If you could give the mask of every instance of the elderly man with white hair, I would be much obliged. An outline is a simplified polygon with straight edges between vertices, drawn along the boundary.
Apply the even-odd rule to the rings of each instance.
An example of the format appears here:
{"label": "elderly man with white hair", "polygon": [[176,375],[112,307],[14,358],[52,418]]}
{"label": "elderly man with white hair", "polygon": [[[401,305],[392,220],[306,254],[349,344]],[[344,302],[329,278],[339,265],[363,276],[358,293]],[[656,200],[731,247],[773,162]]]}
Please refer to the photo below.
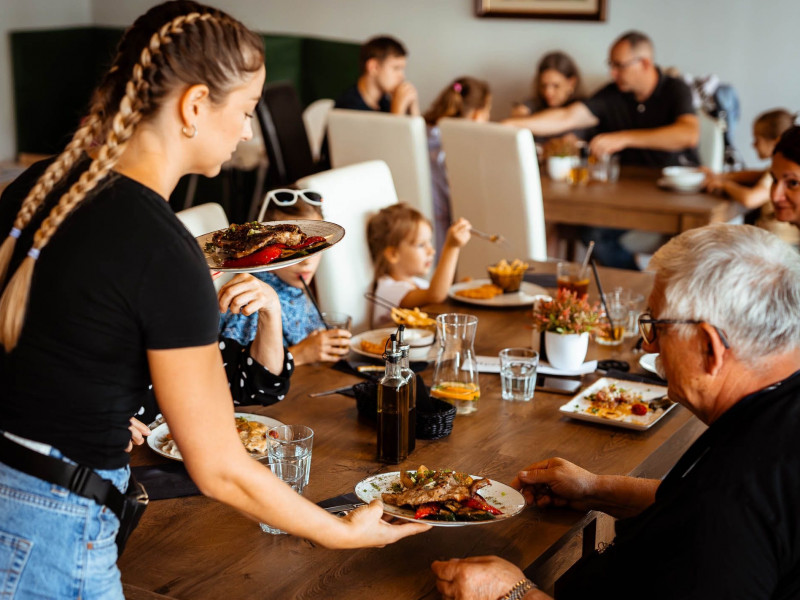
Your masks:
{"label": "elderly man with white hair", "polygon": [[[800,597],[800,316],[800,254],[768,232],[749,226],[716,225],[684,232],[660,249],[649,264],[656,274],[648,311],[638,319],[646,350],[660,353],[660,368],[668,380],[669,397],[688,408],[709,427],[684,454],[663,481],[593,474],[558,457],[537,462],[520,472],[514,483],[536,506],[568,506],[579,510],[598,509],[618,518],[616,539],[610,546],[579,561],[559,588],[557,598],[711,598],[784,599]],[[529,582],[518,567],[497,557],[476,557],[432,563],[442,597],[463,600],[509,598],[531,600],[548,597]]]}

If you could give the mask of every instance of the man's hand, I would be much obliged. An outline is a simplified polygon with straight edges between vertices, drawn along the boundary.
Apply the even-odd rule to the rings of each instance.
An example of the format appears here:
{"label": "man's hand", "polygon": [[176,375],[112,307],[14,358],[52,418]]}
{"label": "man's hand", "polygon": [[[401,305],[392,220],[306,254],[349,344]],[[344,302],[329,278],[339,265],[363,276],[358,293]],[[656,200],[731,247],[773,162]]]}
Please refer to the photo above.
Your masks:
{"label": "man's hand", "polygon": [[436,561],[432,563],[431,567],[437,579],[436,586],[444,599],[461,600],[495,600],[506,594],[520,581],[525,578],[521,570],[511,563],[496,556],[481,556],[462,559],[452,559],[448,561]]}
{"label": "man's hand", "polygon": [[392,95],[391,110],[392,114],[405,115],[420,115],[418,100],[418,96],[416,88],[408,81],[403,81],[396,89]]}
{"label": "man's hand", "polygon": [[602,133],[593,137],[589,144],[589,147],[592,154],[598,157],[614,154],[623,150],[629,146],[630,142],[626,131],[618,131],[616,132]]}
{"label": "man's hand", "polygon": [[592,494],[596,486],[597,476],[561,458],[552,458],[547,460],[534,463],[518,473],[517,477],[511,482],[510,486],[520,490],[529,504],[535,504],[539,507],[553,506],[558,507],[568,506],[577,510],[587,510],[593,507],[589,503]]}

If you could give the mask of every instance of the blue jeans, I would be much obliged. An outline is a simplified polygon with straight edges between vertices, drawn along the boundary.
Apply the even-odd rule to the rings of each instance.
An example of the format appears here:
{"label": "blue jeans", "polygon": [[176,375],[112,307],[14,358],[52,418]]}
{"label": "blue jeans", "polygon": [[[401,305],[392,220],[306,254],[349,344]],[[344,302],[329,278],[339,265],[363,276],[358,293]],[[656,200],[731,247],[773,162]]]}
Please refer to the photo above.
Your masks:
{"label": "blue jeans", "polygon": [[[122,600],[123,596],[119,570],[116,565],[117,553],[115,539],[119,524],[117,517],[110,509],[60,487],[11,468],[0,461],[0,597],[20,600],[52,598],[66,598]],[[129,477],[129,466],[113,470],[96,470],[97,474],[110,481],[122,491],[126,489]],[[59,450],[51,449],[50,456],[63,458]]]}

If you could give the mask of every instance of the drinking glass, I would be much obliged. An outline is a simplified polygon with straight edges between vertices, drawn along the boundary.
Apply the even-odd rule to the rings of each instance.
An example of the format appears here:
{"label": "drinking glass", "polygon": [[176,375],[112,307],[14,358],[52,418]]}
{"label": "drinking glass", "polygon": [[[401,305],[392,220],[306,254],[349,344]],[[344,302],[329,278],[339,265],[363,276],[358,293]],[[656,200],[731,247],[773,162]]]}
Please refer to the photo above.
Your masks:
{"label": "drinking glass", "polygon": [[[304,485],[301,471],[298,465],[285,461],[275,461],[267,457],[258,460],[260,463],[271,470],[278,478],[299,494],[302,494]],[[261,521],[260,526],[263,532],[275,535],[288,533]]]}
{"label": "drinking glass", "polygon": [[619,155],[615,154],[605,154],[598,157],[592,157],[590,161],[590,175],[592,180],[612,183],[618,181],[620,169],[619,159]]}
{"label": "drinking glass", "polygon": [[614,291],[618,294],[619,300],[627,306],[628,310],[625,332],[624,337],[635,337],[638,333],[638,328],[637,319],[639,314],[644,311],[645,304],[643,295],[632,290],[623,288],[615,288]]}
{"label": "drinking glass", "polygon": [[268,432],[268,456],[271,461],[284,461],[297,465],[301,472],[303,488],[308,485],[310,472],[314,432],[310,427],[299,425],[283,425],[271,428]]}
{"label": "drinking glass", "polygon": [[589,267],[584,267],[580,263],[568,262],[559,262],[557,265],[557,284],[559,293],[563,289],[576,293],[579,299],[586,298],[588,293],[589,279]]}
{"label": "drinking glass", "polygon": [[528,348],[506,348],[499,353],[500,363],[500,370],[503,400],[520,401],[526,402],[533,399],[536,379],[536,374],[539,358],[538,353]]}
{"label": "drinking glass", "polygon": [[601,329],[597,333],[594,340],[601,345],[615,346],[620,345],[623,341],[628,323],[630,310],[624,299],[622,288],[618,288],[606,295],[606,308],[607,308],[600,320]]}
{"label": "drinking glass", "polygon": [[339,329],[350,330],[352,322],[352,317],[348,314],[341,312],[323,312],[321,313],[324,323],[331,329]]}

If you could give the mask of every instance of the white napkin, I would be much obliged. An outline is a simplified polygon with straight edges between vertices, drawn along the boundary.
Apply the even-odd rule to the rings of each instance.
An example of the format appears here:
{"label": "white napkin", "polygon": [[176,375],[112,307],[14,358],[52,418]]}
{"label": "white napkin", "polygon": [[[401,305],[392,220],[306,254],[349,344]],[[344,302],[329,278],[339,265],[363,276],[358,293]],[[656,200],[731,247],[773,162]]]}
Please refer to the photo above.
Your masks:
{"label": "white napkin", "polygon": [[[537,369],[537,373],[548,375],[571,376],[581,375],[593,372],[597,369],[597,360],[591,360],[583,363],[578,369],[572,370],[564,370],[553,367],[546,361],[540,361]],[[500,373],[500,365],[499,356],[485,356],[477,355],[476,358],[478,371],[482,373]]]}

